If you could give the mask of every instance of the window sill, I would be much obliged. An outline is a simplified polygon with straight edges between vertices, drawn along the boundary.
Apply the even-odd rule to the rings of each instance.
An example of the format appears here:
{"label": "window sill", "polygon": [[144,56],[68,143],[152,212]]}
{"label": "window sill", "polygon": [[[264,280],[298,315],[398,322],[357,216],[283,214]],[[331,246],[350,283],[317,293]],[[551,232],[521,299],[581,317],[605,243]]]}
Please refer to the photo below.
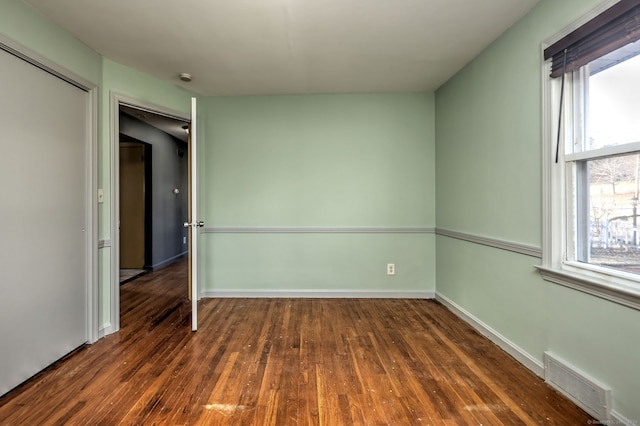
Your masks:
{"label": "window sill", "polygon": [[[575,272],[570,270],[561,270],[549,268],[541,266],[536,266],[544,280],[565,286],[580,291],[626,306],[640,311],[640,289],[636,286],[631,286],[623,279],[586,270],[579,270],[579,272]],[[578,267],[574,269],[578,271]]]}

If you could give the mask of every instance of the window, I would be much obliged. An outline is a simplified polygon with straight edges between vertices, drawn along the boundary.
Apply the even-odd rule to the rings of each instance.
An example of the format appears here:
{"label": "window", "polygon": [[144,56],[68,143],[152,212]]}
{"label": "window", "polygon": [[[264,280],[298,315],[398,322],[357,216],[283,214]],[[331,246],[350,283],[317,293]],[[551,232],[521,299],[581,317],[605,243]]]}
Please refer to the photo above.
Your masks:
{"label": "window", "polygon": [[545,113],[543,118],[544,136],[543,195],[544,223],[542,275],[545,279],[585,291],[640,309],[640,1],[636,0],[606,1],[609,8],[595,13],[582,24],[547,45],[543,72]]}

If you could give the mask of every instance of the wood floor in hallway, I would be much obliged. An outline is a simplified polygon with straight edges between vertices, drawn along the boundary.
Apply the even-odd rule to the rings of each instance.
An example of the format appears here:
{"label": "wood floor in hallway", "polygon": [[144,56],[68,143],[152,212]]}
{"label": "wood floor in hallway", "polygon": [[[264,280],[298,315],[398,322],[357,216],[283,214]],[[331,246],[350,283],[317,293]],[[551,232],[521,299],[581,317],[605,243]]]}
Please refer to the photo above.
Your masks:
{"label": "wood floor in hallway", "polygon": [[190,331],[190,304],[187,299],[187,262],[180,261],[163,269],[143,276],[121,287],[121,331],[81,348],[0,399],[0,425],[468,425],[587,425],[591,418],[437,302],[428,300],[384,299],[204,299],[199,304],[199,332]]}

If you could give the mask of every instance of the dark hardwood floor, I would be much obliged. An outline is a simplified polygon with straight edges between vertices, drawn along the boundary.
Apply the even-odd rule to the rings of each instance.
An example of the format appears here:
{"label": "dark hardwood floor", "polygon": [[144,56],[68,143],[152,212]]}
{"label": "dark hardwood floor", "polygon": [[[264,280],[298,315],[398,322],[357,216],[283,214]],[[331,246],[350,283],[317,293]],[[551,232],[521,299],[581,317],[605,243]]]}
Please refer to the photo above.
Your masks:
{"label": "dark hardwood floor", "polygon": [[0,399],[0,425],[300,425],[587,425],[590,417],[435,301],[384,299],[209,299],[201,300],[199,332],[190,332],[190,304],[187,299],[187,268],[184,260],[157,272],[149,273],[121,287],[121,331],[88,346],[84,346]]}

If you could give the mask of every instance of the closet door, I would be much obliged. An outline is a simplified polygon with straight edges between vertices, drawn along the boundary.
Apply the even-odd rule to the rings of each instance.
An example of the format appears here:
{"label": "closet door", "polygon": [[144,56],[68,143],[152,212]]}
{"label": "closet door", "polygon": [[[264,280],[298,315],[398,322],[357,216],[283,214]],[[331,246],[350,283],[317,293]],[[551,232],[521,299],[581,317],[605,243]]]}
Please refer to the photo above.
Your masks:
{"label": "closet door", "polygon": [[90,172],[88,127],[89,96],[87,92],[5,51],[0,49],[0,308],[0,396],[88,340],[87,302],[89,257],[89,206],[87,198]]}

